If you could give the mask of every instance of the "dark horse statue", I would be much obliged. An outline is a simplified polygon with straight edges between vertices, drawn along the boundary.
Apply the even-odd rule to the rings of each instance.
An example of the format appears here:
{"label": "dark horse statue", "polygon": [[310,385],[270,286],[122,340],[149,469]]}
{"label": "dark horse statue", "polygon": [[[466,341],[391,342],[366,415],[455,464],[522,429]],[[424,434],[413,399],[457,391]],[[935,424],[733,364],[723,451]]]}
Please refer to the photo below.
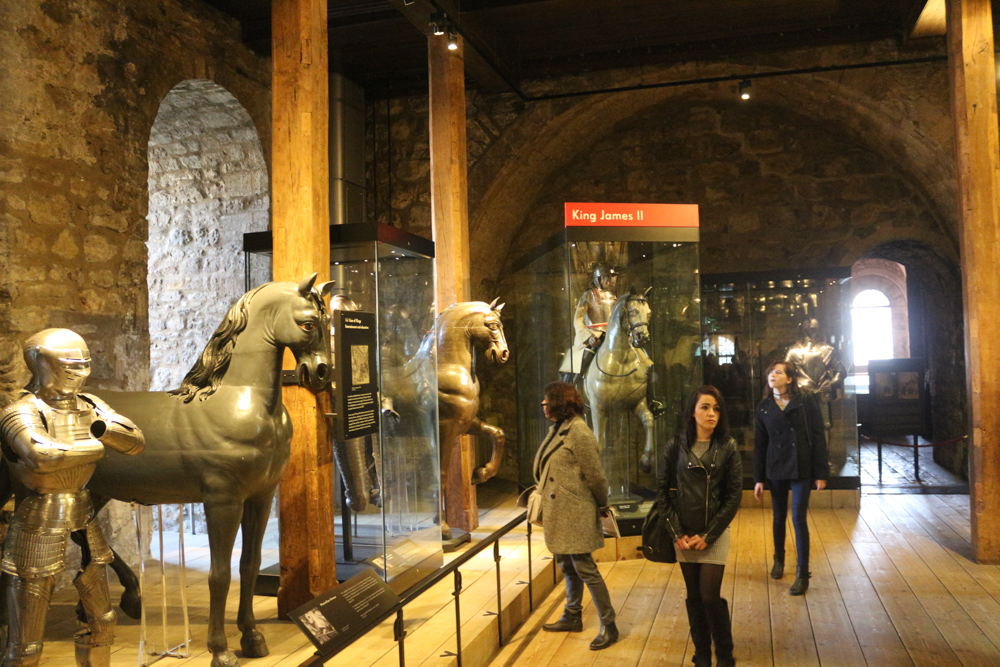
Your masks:
{"label": "dark horse statue", "polygon": [[[323,299],[332,283],[315,286],[315,273],[298,284],[291,282],[267,283],[247,293],[233,305],[179,388],[171,392],[95,392],[117,410],[133,419],[146,436],[146,450],[139,455],[126,457],[110,450],[99,463],[88,486],[97,510],[111,499],[148,504],[204,503],[211,553],[209,626],[207,645],[212,654],[211,667],[238,667],[238,658],[229,650],[224,627],[225,606],[231,579],[230,562],[237,532],[242,526],[243,548],[240,563],[240,600],[237,623],[242,634],[240,647],[247,658],[268,655],[266,640],[257,629],[252,607],[253,590],[261,560],[261,545],[275,490],[289,457],[292,425],[282,402],[280,378],[284,348],[290,348],[296,358],[299,383],[316,391],[328,386],[331,377],[330,316]],[[121,558],[112,565],[126,589],[122,607],[137,600],[138,580]]]}

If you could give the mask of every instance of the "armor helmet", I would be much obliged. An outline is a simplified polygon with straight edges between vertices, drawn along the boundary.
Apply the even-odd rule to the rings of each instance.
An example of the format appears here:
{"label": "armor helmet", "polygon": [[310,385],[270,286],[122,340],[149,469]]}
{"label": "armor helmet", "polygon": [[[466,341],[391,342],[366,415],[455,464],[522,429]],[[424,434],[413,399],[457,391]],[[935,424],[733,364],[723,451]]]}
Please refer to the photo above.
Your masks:
{"label": "armor helmet", "polygon": [[818,339],[820,334],[820,324],[816,318],[807,318],[801,322],[801,326],[803,333],[810,339]]}
{"label": "armor helmet", "polygon": [[594,287],[605,290],[613,291],[617,277],[617,273],[614,268],[607,264],[603,263],[599,263],[594,267],[592,283]]}
{"label": "armor helmet", "polygon": [[23,349],[24,359],[33,377],[27,389],[33,393],[67,397],[76,395],[82,388],[90,373],[90,364],[91,360],[88,348],[82,337],[69,329],[46,329],[29,338]]}

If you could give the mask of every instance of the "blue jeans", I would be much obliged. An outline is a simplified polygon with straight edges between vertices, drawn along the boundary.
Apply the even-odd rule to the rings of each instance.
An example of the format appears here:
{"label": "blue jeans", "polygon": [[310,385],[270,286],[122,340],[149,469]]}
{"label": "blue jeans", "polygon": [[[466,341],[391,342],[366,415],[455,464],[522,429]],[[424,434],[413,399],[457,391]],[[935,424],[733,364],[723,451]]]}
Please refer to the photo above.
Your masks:
{"label": "blue jeans", "polygon": [[800,479],[798,480],[769,480],[770,484],[773,513],[773,533],[775,556],[784,558],[785,551],[786,523],[788,508],[788,492],[792,491],[792,520],[795,533],[797,552],[797,563],[799,572],[808,573],[810,540],[807,522],[807,513],[810,494],[813,483],[813,479]]}

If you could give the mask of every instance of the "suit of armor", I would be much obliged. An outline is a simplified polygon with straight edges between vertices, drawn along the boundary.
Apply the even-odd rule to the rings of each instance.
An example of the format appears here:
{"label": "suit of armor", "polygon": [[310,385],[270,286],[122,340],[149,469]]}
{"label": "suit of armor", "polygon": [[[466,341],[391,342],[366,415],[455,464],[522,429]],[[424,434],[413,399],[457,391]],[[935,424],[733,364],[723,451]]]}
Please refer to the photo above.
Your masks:
{"label": "suit of armor", "polygon": [[28,340],[23,353],[34,378],[18,399],[0,412],[0,444],[17,491],[17,504],[5,541],[0,569],[3,575],[8,636],[3,665],[7,667],[31,667],[40,662],[45,620],[56,575],[65,568],[65,554],[70,533],[84,530],[90,558],[74,581],[86,614],[89,631],[76,639],[76,659],[78,667],[102,667],[109,665],[116,620],[111,604],[105,567],[114,556],[98,527],[86,485],[106,446],[126,454],[137,453],[144,447],[142,434],[132,422],[116,413],[99,398],[79,392],[90,372],[90,358],[85,342],[73,331],[49,328]]}
{"label": "suit of armor", "polygon": [[616,279],[615,271],[602,263],[594,269],[591,286],[580,296],[574,314],[574,340],[571,349],[567,351],[560,372],[568,382],[578,375],[584,375],[606,332],[612,310],[618,298],[614,291]]}
{"label": "suit of armor", "polygon": [[798,383],[799,387],[816,393],[821,405],[825,405],[826,409],[822,410],[824,417],[824,424],[828,431],[831,425],[829,402],[834,396],[835,388],[844,375],[844,368],[836,349],[819,337],[819,322],[815,319],[808,319],[802,323],[804,337],[788,350],[785,359],[795,364],[799,372]]}

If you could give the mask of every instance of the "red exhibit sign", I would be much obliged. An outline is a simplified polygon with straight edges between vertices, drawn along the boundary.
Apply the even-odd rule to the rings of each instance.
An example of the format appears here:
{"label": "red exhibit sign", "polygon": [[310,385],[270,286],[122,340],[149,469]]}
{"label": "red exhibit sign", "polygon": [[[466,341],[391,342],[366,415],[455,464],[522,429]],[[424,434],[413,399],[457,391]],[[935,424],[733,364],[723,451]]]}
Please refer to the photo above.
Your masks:
{"label": "red exhibit sign", "polygon": [[607,203],[565,203],[565,226],[592,226],[597,227],[616,226],[650,227],[674,227],[699,228],[698,206],[694,204]]}

